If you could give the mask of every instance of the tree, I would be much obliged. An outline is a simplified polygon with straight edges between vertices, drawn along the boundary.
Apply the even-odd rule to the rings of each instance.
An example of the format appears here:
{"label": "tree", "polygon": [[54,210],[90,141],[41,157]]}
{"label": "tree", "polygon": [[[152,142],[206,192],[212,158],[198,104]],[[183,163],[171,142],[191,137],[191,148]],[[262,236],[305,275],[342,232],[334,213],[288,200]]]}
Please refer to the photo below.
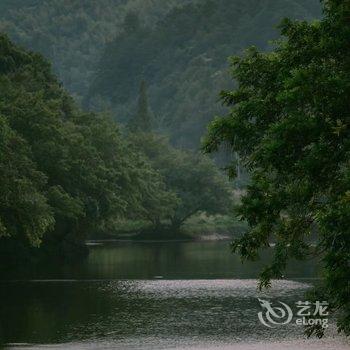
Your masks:
{"label": "tree", "polygon": [[186,220],[199,212],[205,212],[210,215],[227,213],[232,205],[232,190],[225,177],[216,166],[208,157],[195,153],[178,151],[172,162],[170,167],[163,169],[165,176],[167,185],[179,196],[180,202],[173,215],[170,219],[173,230],[179,230]]}
{"label": "tree", "polygon": [[130,120],[129,125],[129,130],[133,132],[137,131],[146,132],[150,132],[152,128],[152,121],[151,114],[149,108],[147,92],[147,87],[146,83],[143,79],[140,84],[139,96],[138,101],[138,107],[136,115]]}
{"label": "tree", "polygon": [[[139,25],[151,27],[159,20],[163,18],[172,8],[182,6],[188,0],[154,0],[150,1],[138,0],[127,1],[105,0],[50,0],[50,2],[39,0],[0,0],[0,31],[7,33],[14,42],[26,48],[42,54],[51,61],[55,72],[68,90],[81,102],[89,92],[89,86],[94,78],[96,72],[95,68],[105,44],[121,32],[128,36],[137,33]],[[137,16],[142,20],[138,23]],[[116,86],[114,81],[111,89]]]}
{"label": "tree", "polygon": [[[2,244],[1,253],[7,256],[5,251],[12,243],[15,239],[23,245],[29,244],[36,247],[40,245],[43,235],[53,226],[55,222],[52,210],[48,204],[44,192],[47,179],[45,175],[36,169],[35,165],[31,159],[30,149],[26,141],[10,128],[6,119],[0,115],[0,177],[1,181],[0,192],[0,238],[2,238]],[[11,255],[15,252],[11,251]]]}
{"label": "tree", "polygon": [[[350,99],[350,22],[350,1],[329,0],[324,2],[324,19],[311,23],[286,20],[281,24],[281,32],[285,39],[278,42],[274,51],[268,54],[259,52],[256,48],[249,49],[244,57],[235,57],[231,59],[233,75],[239,83],[236,90],[223,92],[221,96],[224,103],[232,109],[226,118],[217,118],[210,126],[204,148],[209,152],[215,151],[222,144],[229,144],[237,152],[251,175],[251,182],[238,210],[238,215],[249,224],[251,230],[240,239],[233,242],[233,250],[240,253],[243,259],[257,259],[261,248],[268,246],[271,240],[276,241],[273,262],[262,271],[260,287],[269,287],[271,278],[283,278],[283,272],[290,258],[303,259],[312,254],[320,254],[324,272],[323,288],[317,290],[318,300],[328,300],[338,316],[338,329],[350,335],[350,265],[350,131],[349,127],[350,113],[349,103]],[[316,232],[318,237],[316,250],[309,244],[311,232]],[[313,328],[308,330],[310,334],[322,335],[322,329]]]}
{"label": "tree", "polygon": [[167,188],[162,175],[157,170],[152,167],[149,167],[149,171],[143,173],[144,185],[143,191],[139,191],[143,194],[140,199],[140,208],[136,213],[137,217],[140,217],[148,221],[152,224],[152,229],[156,232],[162,228],[163,222],[167,220],[174,215],[174,212],[179,202],[177,195],[171,190]]}
{"label": "tree", "polygon": [[[170,9],[165,17],[158,16],[157,20],[150,26],[145,25],[145,14],[140,15],[141,25],[138,30],[130,31],[121,30],[108,42],[96,68],[95,78],[91,83],[89,97],[85,100],[91,107],[91,101],[97,96],[109,101],[114,114],[121,121],[128,123],[133,117],[133,107],[137,102],[140,80],[145,78],[150,94],[150,103],[156,117],[162,116],[161,130],[168,134],[173,144],[180,148],[198,149],[200,139],[213,115],[224,113],[224,109],[217,102],[216,93],[220,88],[228,88],[233,85],[227,75],[227,58],[229,54],[241,52],[247,45],[254,44],[264,50],[270,50],[273,46],[268,44],[267,39],[274,39],[278,37],[278,32],[274,26],[274,22],[288,16],[298,19],[317,18],[321,14],[319,0],[275,0],[271,1],[251,0],[223,0],[177,1],[178,6]],[[152,0],[153,8],[161,11],[170,1],[164,1],[159,6]],[[91,45],[92,39],[86,44]]]}
{"label": "tree", "polygon": [[67,257],[76,257],[86,253],[84,241],[89,233],[109,227],[110,222],[129,216],[131,212],[141,215],[144,211],[144,205],[157,202],[164,204],[166,199],[162,178],[139,153],[133,152],[119,131],[118,125],[106,115],[82,112],[76,105],[73,100],[60,85],[53,74],[47,61],[37,54],[25,51],[15,46],[4,36],[0,36],[0,181],[2,185],[0,192],[0,243],[3,248],[6,237],[10,237],[11,247],[23,247],[31,256],[34,246],[38,246],[50,256]]}
{"label": "tree", "polygon": [[166,137],[150,133],[139,133],[130,135],[130,139],[136,150],[140,151],[148,158],[152,165],[160,174],[164,180],[166,189],[174,198],[170,201],[171,209],[164,218],[170,221],[172,231],[178,231],[186,220],[200,211],[204,211],[209,214],[219,214],[226,213],[232,201],[232,194],[231,188],[226,178],[208,157],[188,151],[179,150],[172,147],[169,143]]}

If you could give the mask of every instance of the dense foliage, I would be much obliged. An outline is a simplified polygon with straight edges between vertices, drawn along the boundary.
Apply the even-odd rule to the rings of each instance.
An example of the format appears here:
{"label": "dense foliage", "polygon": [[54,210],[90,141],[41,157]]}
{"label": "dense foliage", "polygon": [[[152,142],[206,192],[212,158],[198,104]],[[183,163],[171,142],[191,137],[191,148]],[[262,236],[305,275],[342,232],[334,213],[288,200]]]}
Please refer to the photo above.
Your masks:
{"label": "dense foliage", "polygon": [[[339,329],[350,335],[350,230],[350,131],[349,127],[350,113],[350,21],[350,1],[330,0],[324,2],[324,19],[311,23],[286,20],[280,25],[283,38],[272,53],[264,54],[253,48],[249,49],[243,58],[236,57],[232,58],[233,77],[240,83],[237,89],[221,93],[223,102],[232,108],[228,117],[216,119],[210,126],[205,146],[208,151],[214,151],[222,143],[230,144],[239,155],[253,177],[237,213],[252,227],[249,232],[233,243],[233,250],[239,252],[244,259],[256,259],[260,250],[274,240],[276,244],[273,263],[262,271],[261,286],[268,286],[271,278],[283,278],[283,272],[290,258],[301,259],[315,253],[321,256],[325,273],[322,288],[316,290],[317,300],[328,300],[337,312]],[[314,232],[318,237],[316,251],[310,246],[309,237]]]}
{"label": "dense foliage", "polygon": [[4,36],[0,36],[0,251],[2,260],[26,259],[37,255],[38,247],[49,256],[76,257],[85,252],[84,241],[91,233],[113,231],[120,220],[136,220],[141,218],[151,221],[155,230],[165,220],[173,223],[172,227],[175,231],[189,217],[199,211],[210,213],[223,213],[226,199],[230,198],[230,189],[223,176],[209,158],[174,149],[161,138],[151,133],[151,114],[148,108],[146,84],[142,82],[139,97],[139,107],[134,119],[134,128],[130,127],[128,140],[120,133],[117,124],[106,115],[83,112],[56,80],[47,61],[37,54],[25,51],[15,46]]}
{"label": "dense foliage", "polygon": [[319,16],[320,8],[318,0],[214,0],[199,1],[195,0],[53,0],[2,0],[5,11],[0,12],[0,30],[5,32],[17,43],[41,53],[53,62],[53,69],[68,90],[80,100],[85,100],[86,106],[100,110],[110,109],[117,121],[128,122],[133,115],[135,109],[140,81],[145,78],[149,87],[150,105],[154,113],[157,127],[170,134],[172,143],[185,147],[198,148],[198,142],[212,116],[223,111],[215,98],[221,87],[229,89],[232,85],[226,74],[227,66],[226,58],[233,53],[238,53],[248,45],[254,44],[264,50],[271,49],[266,40],[277,38],[276,23],[285,16],[300,19],[309,19]]}
{"label": "dense foliage", "polygon": [[170,145],[168,140],[163,136],[152,133],[139,132],[128,135],[131,143],[136,150],[143,153],[151,163],[154,168],[161,174],[164,180],[166,188],[169,192],[168,196],[172,196],[172,206],[166,206],[161,202],[157,204],[159,210],[153,210],[153,206],[146,206],[146,218],[150,219],[156,226],[170,226],[169,229],[175,232],[178,231],[187,219],[200,212],[204,212],[211,215],[228,213],[230,204],[233,202],[232,186],[230,186],[226,177],[217,167],[212,160],[202,154],[176,149]]}
{"label": "dense foliage", "polygon": [[151,222],[153,232],[166,233],[175,236],[179,233],[182,225],[190,218],[198,213],[203,212],[209,215],[222,214],[228,212],[228,207],[233,200],[232,189],[223,173],[218,168],[211,159],[199,153],[174,148],[166,137],[154,132],[153,128],[155,123],[154,117],[149,108],[146,82],[142,81],[140,87],[137,111],[128,124],[128,139],[134,151],[142,154],[148,160],[164,181],[163,191],[158,191],[159,195],[145,201],[143,207],[143,218]]}
{"label": "dense foliage", "polygon": [[1,258],[9,258],[24,257],[21,250],[31,255],[31,246],[38,247],[42,241],[45,247],[53,254],[64,256],[75,252],[89,232],[106,227],[118,217],[125,216],[130,212],[141,212],[145,197],[149,200],[162,194],[164,185],[159,175],[142,156],[131,151],[127,144],[122,138],[115,123],[105,116],[82,112],[76,106],[51,73],[49,64],[39,55],[24,51],[11,44],[6,37],[0,35],[0,179],[1,183],[0,216]]}
{"label": "dense foliage", "polygon": [[165,2],[161,0],[78,0],[0,0],[0,31],[8,33],[11,39],[17,43],[42,54],[53,63],[54,71],[67,89],[76,97],[80,99],[86,94],[100,56],[106,42],[110,40],[121,31],[125,16],[129,13],[136,12],[142,14],[142,23],[149,28],[175,6],[179,6],[190,0],[169,0]]}
{"label": "dense foliage", "polygon": [[275,0],[271,1],[245,0],[194,1],[185,6],[173,9],[164,19],[160,19],[153,29],[143,25],[140,17],[129,18],[123,30],[112,42],[108,43],[97,71],[96,78],[90,89],[88,101],[90,107],[111,108],[119,120],[128,120],[132,114],[140,81],[145,78],[149,86],[150,102],[159,130],[169,132],[172,142],[183,147],[198,148],[200,136],[205,132],[205,127],[215,113],[222,111],[215,98],[220,88],[233,86],[227,77],[227,57],[233,53],[238,53],[248,45],[254,44],[265,50],[272,47],[266,43],[268,39],[277,38],[277,32],[274,27],[277,22],[285,16],[301,19],[313,18],[318,15],[319,7],[318,1],[305,1]]}

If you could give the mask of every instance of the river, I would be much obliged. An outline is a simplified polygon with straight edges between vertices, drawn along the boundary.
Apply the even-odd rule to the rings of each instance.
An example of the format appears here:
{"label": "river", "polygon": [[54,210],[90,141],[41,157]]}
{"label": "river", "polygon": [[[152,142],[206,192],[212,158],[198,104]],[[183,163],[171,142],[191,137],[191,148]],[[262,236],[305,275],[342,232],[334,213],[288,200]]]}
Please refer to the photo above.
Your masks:
{"label": "river", "polygon": [[232,349],[236,350],[289,349],[324,349],[341,350],[350,348],[349,342],[334,334],[334,325],[330,326],[323,340],[305,339],[302,327],[297,325],[293,321],[286,325],[269,328],[260,323],[257,315],[261,309],[258,298],[294,305],[297,300],[305,300],[304,292],[318,281],[317,263],[311,261],[290,263],[283,281],[275,281],[271,290],[267,292],[258,292],[256,279],[262,263],[268,261],[271,252],[266,251],[258,263],[241,264],[239,257],[230,253],[228,242],[151,242],[147,243],[119,242],[90,242],[91,253],[86,261],[72,265],[40,266],[36,270],[22,271],[0,281],[0,339],[5,349],[184,349]]}

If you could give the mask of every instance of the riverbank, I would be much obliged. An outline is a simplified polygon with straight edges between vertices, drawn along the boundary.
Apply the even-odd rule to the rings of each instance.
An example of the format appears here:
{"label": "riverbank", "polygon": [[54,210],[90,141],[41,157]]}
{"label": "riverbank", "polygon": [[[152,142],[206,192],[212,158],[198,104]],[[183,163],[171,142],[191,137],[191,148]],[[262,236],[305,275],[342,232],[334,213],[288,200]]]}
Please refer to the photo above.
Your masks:
{"label": "riverbank", "polygon": [[167,223],[163,223],[160,227],[156,229],[147,222],[138,220],[127,220],[116,223],[112,229],[102,232],[98,232],[89,236],[88,242],[101,241],[226,241],[231,240],[246,231],[246,224],[239,221],[232,216],[222,215],[208,216],[204,212],[188,219],[178,230],[173,230]]}

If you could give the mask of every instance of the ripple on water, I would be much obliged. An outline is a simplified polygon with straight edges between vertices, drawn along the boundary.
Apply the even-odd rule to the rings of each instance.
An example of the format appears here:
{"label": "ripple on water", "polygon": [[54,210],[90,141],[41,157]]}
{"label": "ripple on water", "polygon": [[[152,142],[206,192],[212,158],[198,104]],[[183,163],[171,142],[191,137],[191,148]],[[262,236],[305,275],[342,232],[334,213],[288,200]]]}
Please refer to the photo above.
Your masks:
{"label": "ripple on water", "polygon": [[[262,293],[257,290],[257,279],[238,280],[218,280],[135,280],[105,281],[86,283],[66,283],[53,286],[60,293],[66,290],[75,290],[72,296],[76,295],[80,298],[87,298],[82,305],[90,305],[86,302],[93,300],[91,309],[78,308],[78,313],[73,315],[77,321],[68,325],[65,337],[60,340],[61,344],[39,345],[16,345],[15,349],[54,349],[61,350],[120,349],[124,350],[133,349],[154,350],[158,349],[209,350],[278,350],[282,349],[293,350],[306,349],[341,350],[349,349],[349,344],[339,337],[328,336],[324,339],[305,341],[301,329],[292,324],[278,329],[267,329],[258,322],[257,315],[259,308],[257,297],[265,296],[288,302],[296,301],[311,285],[304,282],[287,280],[273,281],[271,291]],[[68,310],[74,310],[73,304]],[[61,312],[58,306],[57,313]]]}
{"label": "ripple on water", "polygon": [[10,344],[4,349],[13,349],[13,347],[18,350],[33,350],[37,349],[64,350],[124,350],[126,349],[131,350],[193,350],[283,350],[298,350],[302,349],[313,350],[348,350],[350,347],[349,341],[344,338],[296,340],[290,341],[266,342],[236,343],[227,343],[197,342],[187,342],[182,338],[177,342],[171,339],[167,340],[157,341],[146,338],[140,343],[136,342],[130,343],[126,342],[122,343],[108,342],[101,341],[99,342],[79,342],[60,344],[37,345],[29,344]]}
{"label": "ripple on water", "polygon": [[111,292],[114,290],[131,292],[136,293],[145,297],[161,299],[162,298],[181,298],[204,297],[238,297],[243,298],[264,297],[282,297],[291,293],[291,291],[302,291],[311,288],[311,284],[304,282],[285,280],[276,280],[272,281],[272,288],[265,291],[258,291],[258,281],[255,279],[236,279],[232,280],[226,279],[219,279],[215,280],[212,279],[208,280],[145,280],[123,281],[112,281],[100,287]]}

